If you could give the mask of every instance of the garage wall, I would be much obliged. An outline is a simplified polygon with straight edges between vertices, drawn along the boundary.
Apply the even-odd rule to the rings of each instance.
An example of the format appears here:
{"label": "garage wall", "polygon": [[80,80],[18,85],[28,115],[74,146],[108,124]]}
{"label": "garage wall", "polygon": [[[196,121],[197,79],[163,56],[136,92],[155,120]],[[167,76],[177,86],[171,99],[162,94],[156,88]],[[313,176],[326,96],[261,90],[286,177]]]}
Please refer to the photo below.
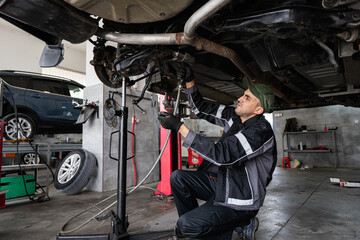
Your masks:
{"label": "garage wall", "polygon": [[[281,160],[283,156],[282,149],[282,135],[287,118],[296,118],[298,128],[305,124],[308,130],[324,130],[325,124],[328,129],[336,128],[337,155],[340,167],[360,167],[360,147],[358,143],[360,142],[360,122],[360,108],[347,107],[339,105],[332,106],[292,110],[276,111],[273,113],[274,119],[274,130],[277,142],[278,156],[278,165],[281,165]],[[304,163],[316,166],[334,166],[333,153],[290,153],[291,160],[297,159]],[[331,144],[331,135],[326,134],[322,135],[310,135],[301,135],[293,136],[291,145],[296,148],[300,141],[308,147],[314,147],[317,145],[326,146]]]}
{"label": "garage wall", "polygon": [[[93,45],[87,42],[86,67],[86,87],[84,92],[85,98],[90,102],[94,102],[99,105],[99,118],[91,117],[83,126],[83,148],[88,150],[97,156],[98,164],[97,175],[93,178],[88,186],[88,189],[102,192],[116,189],[117,183],[118,162],[109,157],[110,136],[112,132],[119,130],[119,126],[113,127],[109,126],[104,118],[106,111],[104,111],[104,101],[110,97],[109,91],[117,91],[121,93],[122,89],[113,89],[106,86],[98,79],[93,67],[89,63],[93,56]],[[142,92],[132,88],[127,88],[127,96],[126,101],[129,113],[127,127],[130,132],[132,129],[132,118],[135,113],[136,117],[135,132],[136,136],[135,159],[137,170],[138,183],[146,176],[156,160],[159,154],[159,129],[154,103],[158,109],[157,95],[153,95],[146,93],[144,98],[138,105],[147,111],[144,115],[141,110],[132,104],[132,100]],[[131,158],[127,163],[127,186],[134,186],[134,168]],[[112,157],[117,156],[118,148],[118,134],[114,134],[112,141]],[[152,174],[145,183],[159,181],[159,167],[157,166]],[[128,156],[131,156],[131,135],[128,133]],[[121,104],[121,96],[115,93],[114,97],[119,104]]]}
{"label": "garage wall", "polygon": [[[42,51],[45,45],[44,42],[17,28],[0,18],[0,70],[14,70],[27,71],[41,73],[41,69],[39,63]],[[73,45],[65,41],[63,41],[65,50],[64,60],[60,63],[59,67],[69,69],[78,72],[85,73],[85,43]]]}
{"label": "garage wall", "polygon": [[[95,117],[91,117],[83,126],[83,148],[88,150],[94,154],[98,161],[97,173],[88,186],[88,189],[102,192],[116,189],[117,183],[118,162],[109,158],[110,138],[112,147],[111,156],[115,158],[118,156],[119,136],[116,132],[111,138],[111,133],[115,132],[119,130],[119,119],[115,117],[114,126],[107,124],[113,122],[104,120],[103,116],[108,116],[107,112],[104,108],[104,104],[99,104],[99,118]],[[142,108],[147,109],[145,114],[138,108],[131,103],[135,96],[140,96],[140,92],[133,89],[127,89],[127,95],[133,95],[126,98],[129,113],[127,125],[128,131],[132,131],[132,119],[134,115],[136,116],[135,127],[135,132],[136,136],[134,149],[135,153],[135,165],[137,169],[137,184],[145,177],[156,161],[159,154],[159,128],[156,116],[156,112],[159,104],[155,95],[146,94],[145,97],[139,104]],[[89,87],[85,88],[85,94],[90,102],[96,101],[104,102],[109,96],[109,91],[115,91],[100,83]],[[132,159],[127,161],[127,186],[133,186],[135,177],[133,163]],[[145,183],[159,181],[159,167],[156,167],[154,171]],[[131,157],[131,134],[127,134],[128,142],[127,156]],[[117,93],[114,97],[118,104],[118,110],[121,103],[121,97]],[[152,102],[151,98],[155,99]]]}
{"label": "garage wall", "polygon": [[[86,73],[85,92],[84,98],[99,105],[99,118],[93,117],[88,120],[83,126],[83,148],[88,150],[94,154],[98,161],[98,169],[97,174],[92,180],[88,188],[95,191],[106,191],[116,189],[117,185],[117,162],[109,158],[109,145],[110,133],[117,130],[119,128],[111,128],[107,126],[103,118],[103,106],[104,100],[108,98],[110,89],[102,84],[95,74],[93,67],[88,63],[92,58],[93,46],[90,42],[74,45],[64,41],[65,54],[63,60],[58,67],[62,69],[67,69],[79,73]],[[25,32],[0,19],[0,70],[14,70],[27,71],[41,73],[42,71],[39,65],[39,61],[45,43]],[[148,97],[138,104],[147,110],[147,114],[142,114],[138,108],[133,108],[131,103],[132,97],[128,98],[129,114],[128,129],[132,129],[131,116],[135,113],[139,122],[135,126],[137,134],[136,162],[139,182],[145,176],[157,158],[159,151],[159,139],[158,124],[155,116],[155,112],[150,99],[150,93],[145,96]],[[132,186],[134,182],[134,172],[131,159],[128,162],[128,186]],[[156,168],[154,172],[147,182],[159,181],[159,168]],[[130,144],[132,135],[128,135],[129,139],[128,143],[129,147],[128,152],[131,152]],[[131,90],[133,95],[140,95],[140,91]],[[115,137],[113,150],[116,150],[117,138]],[[119,102],[119,96],[117,96],[117,101]]]}

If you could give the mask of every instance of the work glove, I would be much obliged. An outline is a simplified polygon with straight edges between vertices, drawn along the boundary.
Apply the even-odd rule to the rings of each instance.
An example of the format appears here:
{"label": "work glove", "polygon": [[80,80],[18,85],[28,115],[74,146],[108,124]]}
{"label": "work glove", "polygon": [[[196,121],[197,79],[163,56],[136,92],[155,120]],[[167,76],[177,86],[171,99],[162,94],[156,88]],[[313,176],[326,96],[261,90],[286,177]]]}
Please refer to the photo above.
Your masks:
{"label": "work glove", "polygon": [[193,72],[191,68],[187,63],[169,60],[162,62],[162,68],[163,72],[169,73],[169,72],[174,74],[179,80],[186,82],[190,82],[195,79],[194,78]]}
{"label": "work glove", "polygon": [[166,129],[172,130],[177,132],[182,124],[184,123],[182,122],[175,117],[174,115],[167,112],[160,112],[158,118],[162,127]]}

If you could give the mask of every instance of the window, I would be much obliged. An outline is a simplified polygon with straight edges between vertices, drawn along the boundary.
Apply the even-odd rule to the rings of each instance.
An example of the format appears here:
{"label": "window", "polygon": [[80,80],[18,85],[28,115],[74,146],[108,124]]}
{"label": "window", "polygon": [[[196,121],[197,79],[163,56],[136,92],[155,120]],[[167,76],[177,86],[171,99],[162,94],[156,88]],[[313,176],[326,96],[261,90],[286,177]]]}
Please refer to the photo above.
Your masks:
{"label": "window", "polygon": [[21,76],[17,76],[5,75],[0,77],[4,80],[9,84],[16,87],[27,88],[28,84],[28,82],[29,78],[27,77]]}
{"label": "window", "polygon": [[80,87],[72,84],[67,84],[70,94],[71,97],[83,99],[83,88]]}
{"label": "window", "polygon": [[49,93],[61,94],[62,95],[68,95],[64,93],[64,88],[62,82],[47,80],[43,79],[33,78],[32,81],[30,88],[35,90],[44,92]]}

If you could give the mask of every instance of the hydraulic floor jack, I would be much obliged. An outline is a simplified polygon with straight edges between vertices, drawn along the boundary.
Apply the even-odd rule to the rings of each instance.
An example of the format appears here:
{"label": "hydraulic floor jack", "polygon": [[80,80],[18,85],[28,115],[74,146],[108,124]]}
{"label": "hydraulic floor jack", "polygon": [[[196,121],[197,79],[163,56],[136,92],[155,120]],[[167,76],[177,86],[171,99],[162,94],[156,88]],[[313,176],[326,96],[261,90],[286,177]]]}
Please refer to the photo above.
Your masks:
{"label": "hydraulic floor jack", "polygon": [[121,239],[128,240],[156,240],[172,238],[177,240],[176,234],[173,230],[132,234],[127,233],[128,222],[126,214],[126,178],[127,174],[126,170],[127,154],[127,133],[128,109],[126,106],[126,80],[124,76],[122,79],[122,106],[120,110],[116,111],[116,115],[120,118],[119,125],[119,144],[118,175],[117,198],[117,212],[110,211],[111,221],[110,233],[106,234],[82,235],[58,235],[56,240],[117,240]]}

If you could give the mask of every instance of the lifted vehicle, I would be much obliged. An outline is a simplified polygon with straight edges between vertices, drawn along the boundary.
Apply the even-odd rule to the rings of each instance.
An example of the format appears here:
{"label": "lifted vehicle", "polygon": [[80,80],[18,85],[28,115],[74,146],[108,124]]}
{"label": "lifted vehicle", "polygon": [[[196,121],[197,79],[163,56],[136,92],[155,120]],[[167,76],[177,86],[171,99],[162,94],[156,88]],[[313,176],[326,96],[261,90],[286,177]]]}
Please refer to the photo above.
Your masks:
{"label": "lifted vehicle", "polygon": [[[3,119],[6,124],[4,128],[4,138],[8,140],[12,140],[24,138],[33,138],[35,134],[43,133],[82,133],[82,125],[74,125],[80,113],[80,109],[73,108],[82,103],[84,86],[74,81],[67,79],[57,77],[26,72],[14,71],[0,71],[0,77],[10,85],[4,89],[3,112]],[[15,114],[14,103],[16,104],[17,114]]]}
{"label": "lifted vehicle", "polygon": [[[122,1],[110,0],[99,1],[87,0],[30,0],[25,2],[17,0],[3,0],[0,5],[0,17],[19,27],[46,42],[50,47],[59,48],[62,40],[78,43],[89,40],[94,44],[94,58],[91,62],[100,80],[105,84],[112,87],[121,87],[121,78],[143,74],[151,76],[155,73],[161,77],[148,77],[148,90],[155,92],[173,94],[178,79],[161,68],[162,62],[171,59],[188,62],[192,66],[200,90],[205,98],[226,104],[232,104],[245,90],[241,80],[245,77],[252,81],[269,85],[275,92],[277,99],[274,109],[284,109],[323,106],[338,104],[360,107],[360,54],[359,49],[360,1],[356,0],[261,0],[196,0],[152,0],[126,0]],[[118,42],[118,51],[106,43],[108,41]],[[89,39],[96,35],[98,40]]]}

